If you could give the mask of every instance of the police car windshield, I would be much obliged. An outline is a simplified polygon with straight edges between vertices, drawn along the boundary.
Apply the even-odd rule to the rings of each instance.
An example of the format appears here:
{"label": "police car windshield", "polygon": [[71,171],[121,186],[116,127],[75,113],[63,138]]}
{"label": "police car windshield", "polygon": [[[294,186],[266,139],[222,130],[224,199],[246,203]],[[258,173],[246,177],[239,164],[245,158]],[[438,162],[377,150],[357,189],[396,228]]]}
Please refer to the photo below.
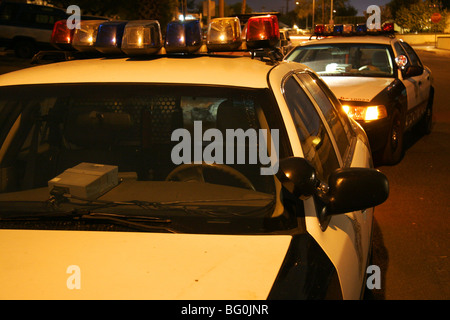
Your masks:
{"label": "police car windshield", "polygon": [[[272,165],[267,150],[268,124],[267,107],[273,99],[268,90],[231,88],[207,86],[130,84],[64,84],[60,85],[19,86],[0,89],[0,166],[1,172],[0,201],[13,200],[28,200],[45,201],[49,195],[49,181],[71,168],[83,163],[118,166],[118,177],[123,181],[100,198],[106,201],[145,201],[149,203],[172,203],[189,204],[191,213],[196,211],[199,216],[230,218],[249,216],[269,217],[274,214],[274,203],[277,198],[276,178],[274,174],[262,173]],[[114,212],[121,213],[132,208],[118,206]],[[272,156],[276,156],[277,148],[272,148]],[[158,209],[157,214],[168,214]],[[38,189],[36,195],[29,192]]]}
{"label": "police car windshield", "polygon": [[394,68],[389,49],[387,45],[353,43],[338,43],[334,44],[323,44],[302,46],[298,47],[290,53],[286,60],[298,62],[306,65],[322,76],[358,76],[381,77],[392,77]]}

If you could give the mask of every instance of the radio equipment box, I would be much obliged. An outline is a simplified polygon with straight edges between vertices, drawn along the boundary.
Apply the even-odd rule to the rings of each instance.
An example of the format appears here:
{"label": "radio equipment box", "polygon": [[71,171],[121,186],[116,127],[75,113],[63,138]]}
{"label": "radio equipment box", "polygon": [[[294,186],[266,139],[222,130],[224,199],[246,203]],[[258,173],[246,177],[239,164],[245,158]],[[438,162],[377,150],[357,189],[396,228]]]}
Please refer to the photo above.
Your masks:
{"label": "radio equipment box", "polygon": [[48,182],[48,184],[50,191],[55,188],[62,190],[65,194],[69,194],[75,197],[91,200],[96,199],[113,188],[118,185],[118,167],[116,166],[90,163],[83,162],[72,168],[67,169],[62,173]]}

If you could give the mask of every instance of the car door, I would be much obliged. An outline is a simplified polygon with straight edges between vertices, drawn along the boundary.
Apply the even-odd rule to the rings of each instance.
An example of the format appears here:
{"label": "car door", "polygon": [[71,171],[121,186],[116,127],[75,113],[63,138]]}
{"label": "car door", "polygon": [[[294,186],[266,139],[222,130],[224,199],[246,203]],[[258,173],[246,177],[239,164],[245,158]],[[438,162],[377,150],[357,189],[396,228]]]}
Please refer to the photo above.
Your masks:
{"label": "car door", "polygon": [[424,67],[419,57],[412,47],[406,42],[402,42],[401,44],[407,52],[410,59],[413,65],[420,67],[424,72],[416,78],[418,78],[419,94],[419,100],[418,104],[424,107],[428,100],[431,84],[430,78],[430,74],[429,70]]}
{"label": "car door", "polygon": [[[425,91],[429,92],[429,74],[428,70],[425,70],[418,57],[409,45],[404,42],[397,41],[393,44],[396,52],[396,56],[403,55],[407,57],[408,61],[402,73],[403,81],[402,81],[406,89],[407,97],[407,111],[405,128],[408,128],[417,120],[424,111],[426,99],[428,98],[428,93],[425,93]],[[407,76],[405,71],[411,66],[414,66],[422,69],[422,73],[418,75]]]}
{"label": "car door", "polygon": [[[315,197],[311,197],[305,200],[306,223],[308,231],[325,251],[335,266],[341,283],[344,299],[359,299],[363,287],[368,254],[370,249],[370,234],[372,219],[372,210],[369,214],[357,212],[352,212],[321,219],[323,207]],[[291,114],[305,158],[314,166],[321,181],[328,182],[328,178],[331,173],[342,166],[344,162],[339,151],[339,143],[330,127],[336,130],[345,130],[336,128],[340,125],[334,123],[340,120],[333,115],[336,111],[332,105],[328,105],[323,97],[324,93],[317,84],[312,76],[306,73],[301,73],[287,78],[283,84],[284,97]],[[326,110],[325,115],[322,110]]]}

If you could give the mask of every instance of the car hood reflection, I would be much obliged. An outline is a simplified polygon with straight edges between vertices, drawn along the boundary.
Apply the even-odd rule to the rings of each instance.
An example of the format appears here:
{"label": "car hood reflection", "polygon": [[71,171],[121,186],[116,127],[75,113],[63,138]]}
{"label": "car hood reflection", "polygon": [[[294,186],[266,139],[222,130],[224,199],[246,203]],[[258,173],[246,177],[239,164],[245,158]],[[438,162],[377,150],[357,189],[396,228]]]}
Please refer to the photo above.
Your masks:
{"label": "car hood reflection", "polygon": [[369,102],[380,92],[393,82],[393,78],[358,77],[329,76],[323,76],[322,78],[340,101],[352,101]]}

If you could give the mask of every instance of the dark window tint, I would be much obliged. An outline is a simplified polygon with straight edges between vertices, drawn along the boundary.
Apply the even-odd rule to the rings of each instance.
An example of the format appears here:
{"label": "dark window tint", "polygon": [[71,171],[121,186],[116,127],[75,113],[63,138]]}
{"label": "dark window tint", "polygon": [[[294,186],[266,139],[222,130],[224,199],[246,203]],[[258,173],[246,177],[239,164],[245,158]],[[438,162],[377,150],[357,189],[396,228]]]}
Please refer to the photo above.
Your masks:
{"label": "dark window tint", "polygon": [[318,79],[314,79],[308,74],[299,74],[298,76],[313,97],[317,103],[322,112],[335,138],[340,154],[344,156],[349,146],[349,140],[347,136],[342,123],[336,111],[329,98],[319,86],[317,83]]}
{"label": "dark window tint", "polygon": [[285,82],[284,89],[285,98],[294,121],[301,143],[305,158],[311,162],[316,169],[320,178],[327,182],[329,175],[336,169],[340,167],[332,144],[326,128],[323,123],[313,104],[295,79],[291,77]]}

